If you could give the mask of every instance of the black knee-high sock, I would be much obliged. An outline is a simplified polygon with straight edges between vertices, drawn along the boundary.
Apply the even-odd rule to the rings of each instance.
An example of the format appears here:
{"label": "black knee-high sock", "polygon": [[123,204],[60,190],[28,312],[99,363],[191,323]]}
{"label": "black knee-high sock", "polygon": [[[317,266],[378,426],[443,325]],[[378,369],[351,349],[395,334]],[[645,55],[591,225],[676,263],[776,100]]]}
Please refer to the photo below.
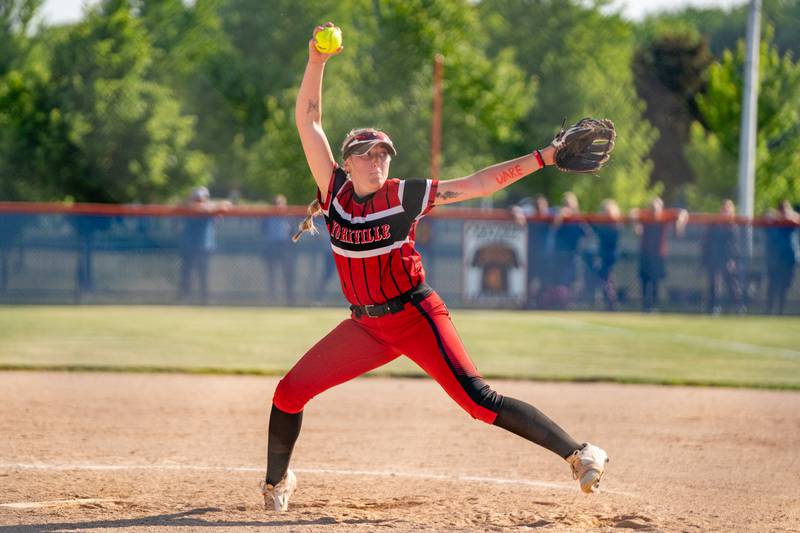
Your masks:
{"label": "black knee-high sock", "polygon": [[273,405],[270,413],[268,441],[266,482],[272,484],[278,484],[287,471],[293,449],[302,425],[302,413],[292,414],[284,412]]}
{"label": "black knee-high sock", "polygon": [[542,446],[564,458],[572,454],[574,450],[578,449],[581,445],[571,437],[558,425],[536,408],[526,403],[504,395],[500,410],[493,424]]}

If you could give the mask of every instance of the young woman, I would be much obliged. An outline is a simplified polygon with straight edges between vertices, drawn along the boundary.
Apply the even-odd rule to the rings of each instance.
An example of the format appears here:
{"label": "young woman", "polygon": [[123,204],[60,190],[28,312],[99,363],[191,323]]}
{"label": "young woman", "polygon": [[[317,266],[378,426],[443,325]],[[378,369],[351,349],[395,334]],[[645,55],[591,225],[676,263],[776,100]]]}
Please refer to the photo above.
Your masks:
{"label": "young woman", "polygon": [[[414,245],[416,222],[436,206],[489,195],[554,162],[553,146],[486,168],[466,177],[442,182],[428,179],[402,180],[388,178],[390,162],[398,154],[388,134],[368,127],[351,131],[341,145],[342,166],[336,162],[322,127],[322,80],[325,63],[342,49],[328,55],[317,52],[313,37],[308,46],[309,59],[296,101],[295,119],[307,160],[317,186],[317,198],[331,238],[331,246],[344,295],[351,304],[352,314],[308,351],[279,383],[274,395],[269,425],[267,474],[261,488],[267,505],[284,512],[298,481],[288,466],[301,426],[303,408],[309,400],[324,391],[385,364],[402,355],[409,357],[437,382],[465,410],[475,418],[503,428],[544,447],[568,461],[584,492],[592,492],[598,485],[608,459],[605,451],[589,443],[581,444],[534,407],[519,400],[498,394],[487,385],[472,363],[455,330],[444,302],[425,282],[425,273]],[[316,27],[313,35],[325,28]]]}

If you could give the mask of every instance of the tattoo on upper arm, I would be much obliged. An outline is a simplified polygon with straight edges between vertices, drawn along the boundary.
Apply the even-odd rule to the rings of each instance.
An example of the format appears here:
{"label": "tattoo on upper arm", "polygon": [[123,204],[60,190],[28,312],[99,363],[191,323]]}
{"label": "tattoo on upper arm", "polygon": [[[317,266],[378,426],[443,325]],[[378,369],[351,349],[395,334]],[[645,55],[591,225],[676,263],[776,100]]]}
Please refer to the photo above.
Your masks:
{"label": "tattoo on upper arm", "polygon": [[319,111],[319,101],[317,100],[312,99],[308,101],[307,114],[311,114],[310,113]]}
{"label": "tattoo on upper arm", "polygon": [[453,199],[463,195],[463,193],[455,191],[437,191],[436,195],[436,199],[447,200]]}

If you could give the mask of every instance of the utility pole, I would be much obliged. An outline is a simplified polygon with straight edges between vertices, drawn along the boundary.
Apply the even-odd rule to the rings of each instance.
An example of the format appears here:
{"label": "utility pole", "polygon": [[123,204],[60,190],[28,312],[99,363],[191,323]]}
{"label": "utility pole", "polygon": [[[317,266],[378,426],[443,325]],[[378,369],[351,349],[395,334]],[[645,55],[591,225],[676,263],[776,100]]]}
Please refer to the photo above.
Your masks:
{"label": "utility pole", "polygon": [[442,87],[443,67],[444,57],[440,54],[436,54],[434,60],[433,83],[433,100],[432,121],[431,144],[430,167],[430,179],[439,179],[440,175],[441,143],[442,113]]}
{"label": "utility pole", "polygon": [[[740,214],[752,219],[754,215],[754,195],[757,123],[759,74],[761,8],[762,0],[750,0],[749,10],[747,22],[746,45],[746,61],[744,67],[744,88],[742,106],[738,171],[738,201]],[[747,227],[745,242],[745,249],[748,257],[752,257],[753,248],[752,237],[752,226]]]}

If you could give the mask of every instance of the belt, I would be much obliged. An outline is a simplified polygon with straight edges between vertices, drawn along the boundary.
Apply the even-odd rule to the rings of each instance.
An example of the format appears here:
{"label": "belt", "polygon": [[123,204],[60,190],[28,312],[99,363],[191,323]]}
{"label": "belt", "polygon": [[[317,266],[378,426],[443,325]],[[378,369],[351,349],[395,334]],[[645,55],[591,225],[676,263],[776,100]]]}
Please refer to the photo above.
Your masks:
{"label": "belt", "polygon": [[367,305],[351,305],[350,308],[356,318],[363,316],[374,318],[382,317],[387,314],[393,314],[401,312],[404,308],[405,304],[411,302],[417,302],[421,301],[431,294],[434,290],[426,283],[421,283],[414,288],[400,295],[381,304]]}

